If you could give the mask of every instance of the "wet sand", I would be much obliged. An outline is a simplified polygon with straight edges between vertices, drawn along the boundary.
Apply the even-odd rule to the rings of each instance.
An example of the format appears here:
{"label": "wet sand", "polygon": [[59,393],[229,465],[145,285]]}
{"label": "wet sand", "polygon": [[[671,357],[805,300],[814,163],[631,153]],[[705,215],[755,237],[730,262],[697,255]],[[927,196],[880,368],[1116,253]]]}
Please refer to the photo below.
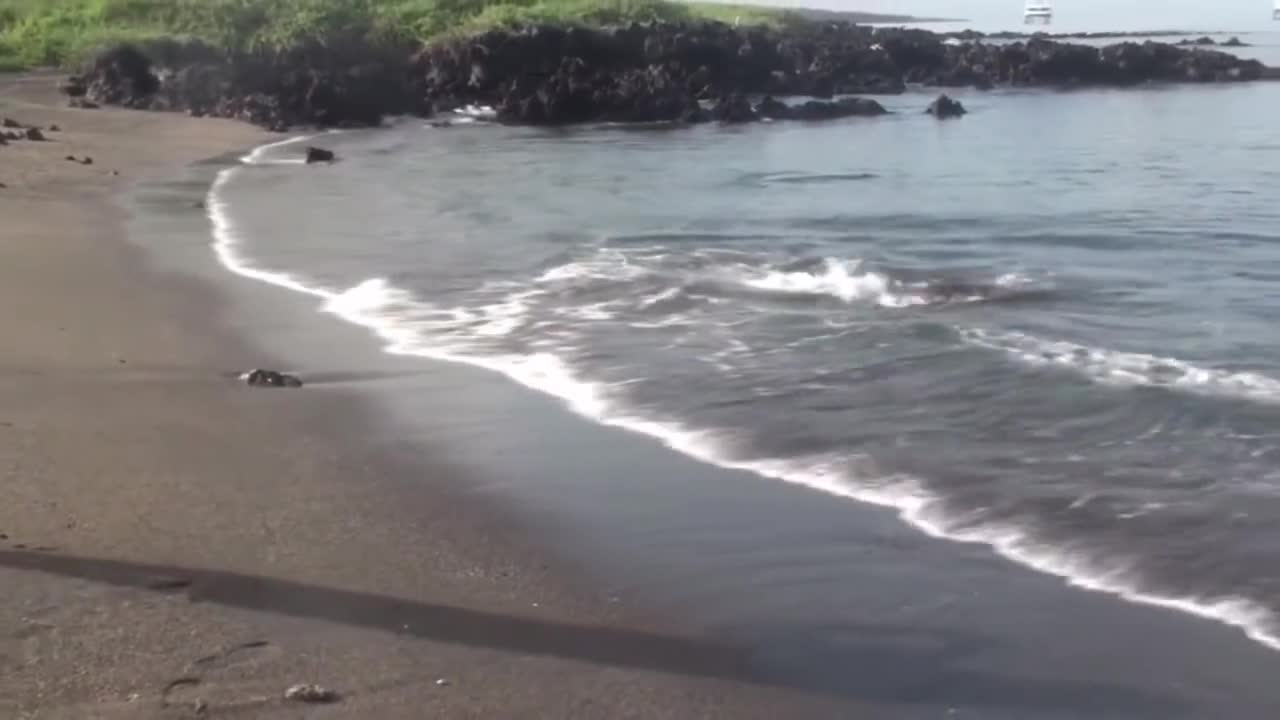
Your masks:
{"label": "wet sand", "polygon": [[[128,241],[120,195],[141,179],[167,176],[192,162],[259,144],[266,136],[246,125],[170,115],[64,109],[52,75],[0,76],[0,114],[37,126],[60,125],[47,143],[14,142],[0,151],[0,320],[0,531],[0,718],[270,717],[449,718],[863,717],[853,703],[772,686],[748,674],[742,650],[669,630],[584,588],[497,509],[464,493],[466,471],[364,432],[370,421],[359,402],[338,390],[249,390],[228,377],[236,371],[273,362],[234,331],[235,321],[217,290],[186,277],[162,273]],[[283,700],[284,690],[295,683],[316,683],[340,693],[341,701],[321,709]],[[93,157],[91,166],[67,161],[66,155]]]}

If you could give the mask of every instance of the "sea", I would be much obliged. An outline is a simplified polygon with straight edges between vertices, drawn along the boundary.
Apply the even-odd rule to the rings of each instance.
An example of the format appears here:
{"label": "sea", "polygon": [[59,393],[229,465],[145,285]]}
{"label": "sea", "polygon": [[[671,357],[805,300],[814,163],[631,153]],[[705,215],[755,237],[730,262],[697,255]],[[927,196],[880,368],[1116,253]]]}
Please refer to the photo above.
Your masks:
{"label": "sea", "polygon": [[[376,130],[284,137],[219,167],[208,190],[203,262],[301,303],[319,322],[345,327],[401,366],[467,373],[467,381],[381,388],[406,428],[455,447],[459,460],[503,480],[483,489],[523,506],[620,597],[681,617],[699,631],[752,646],[761,675],[787,685],[885,705],[885,718],[1274,718],[1280,706],[1280,349],[1280,131],[1280,83],[1118,89],[955,91],[970,114],[942,123],[923,113],[936,90],[879,98],[892,115],[819,123],[765,123],[746,126],[521,128],[491,124],[483,107],[460,113],[448,127],[402,118]],[[1280,33],[1240,33],[1246,54],[1280,64]],[[303,166],[304,146],[323,143],[341,158],[332,166]],[[289,358],[304,375],[314,359]]]}

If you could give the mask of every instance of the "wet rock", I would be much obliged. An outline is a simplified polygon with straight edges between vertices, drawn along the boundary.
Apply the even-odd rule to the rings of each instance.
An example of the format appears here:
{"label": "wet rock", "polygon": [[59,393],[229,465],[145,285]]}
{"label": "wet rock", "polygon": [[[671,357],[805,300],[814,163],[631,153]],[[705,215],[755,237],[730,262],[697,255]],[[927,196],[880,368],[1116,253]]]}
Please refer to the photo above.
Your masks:
{"label": "wet rock", "polygon": [[939,119],[956,118],[964,115],[968,112],[961,103],[944,94],[941,95],[927,108],[926,113],[934,116]]}
{"label": "wet rock", "polygon": [[27,140],[39,142],[46,141],[46,138],[42,131],[35,127],[27,129],[25,135]]}
{"label": "wet rock", "polygon": [[306,150],[305,160],[306,164],[327,163],[331,163],[335,162],[336,158],[335,154],[331,151],[322,148],[314,147],[308,147]]}
{"label": "wet rock", "polygon": [[876,101],[863,98],[845,98],[832,102],[809,101],[791,109],[789,117],[797,120],[814,121],[829,120],[848,117],[861,116],[865,117],[883,115],[888,111]]}
{"label": "wet rock", "polygon": [[339,694],[333,691],[314,684],[296,684],[286,690],[284,696],[287,700],[298,702],[318,704],[325,704],[337,702],[340,698]]}
{"label": "wet rock", "polygon": [[713,118],[723,123],[732,124],[755,122],[759,117],[749,101],[743,95],[732,95],[720,100],[712,111]]}
{"label": "wet rock", "polygon": [[243,374],[241,377],[248,385],[256,387],[268,387],[299,388],[303,386],[301,379],[295,376],[270,370],[256,369]]}

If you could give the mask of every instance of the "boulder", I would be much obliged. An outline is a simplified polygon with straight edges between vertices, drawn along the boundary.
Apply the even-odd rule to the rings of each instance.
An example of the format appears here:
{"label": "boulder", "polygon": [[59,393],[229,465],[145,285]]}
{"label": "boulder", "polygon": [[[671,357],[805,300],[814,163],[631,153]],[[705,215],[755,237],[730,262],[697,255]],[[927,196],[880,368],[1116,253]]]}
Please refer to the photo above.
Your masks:
{"label": "boulder", "polygon": [[926,113],[940,119],[956,118],[964,115],[968,112],[961,103],[944,94],[938,97],[926,110]]}
{"label": "boulder", "polygon": [[46,140],[46,137],[40,129],[32,127],[25,130],[25,136],[27,140],[38,142],[42,142]]}
{"label": "boulder", "polygon": [[331,163],[335,162],[336,158],[335,154],[329,150],[317,147],[307,147],[306,150],[305,160],[306,164],[327,163]]}
{"label": "boulder", "polygon": [[19,129],[24,127],[21,123],[11,118],[5,117],[0,123],[5,128],[15,129]]}

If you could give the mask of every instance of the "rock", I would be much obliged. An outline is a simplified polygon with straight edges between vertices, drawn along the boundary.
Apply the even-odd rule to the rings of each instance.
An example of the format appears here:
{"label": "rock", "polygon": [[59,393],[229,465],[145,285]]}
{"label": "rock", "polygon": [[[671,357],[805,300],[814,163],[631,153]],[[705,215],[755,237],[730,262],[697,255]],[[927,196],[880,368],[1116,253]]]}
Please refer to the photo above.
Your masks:
{"label": "rock", "polygon": [[254,369],[240,376],[248,385],[256,387],[266,387],[299,388],[303,386],[301,379],[295,376],[270,370]]}
{"label": "rock", "polygon": [[59,85],[59,89],[62,93],[74,98],[79,98],[84,96],[87,91],[87,87],[83,79],[79,76],[70,76]]}
{"label": "rock", "polygon": [[48,132],[61,132],[61,128],[56,124],[52,124],[47,128]]}
{"label": "rock", "polygon": [[72,162],[79,162],[79,160],[76,156],[72,155],[68,155],[63,158],[67,161]]}
{"label": "rock", "polygon": [[785,103],[774,98],[770,95],[762,99],[760,103],[756,106],[756,112],[761,118],[776,119],[784,119],[790,116],[790,107]]}
{"label": "rock", "polygon": [[[500,29],[419,46],[352,39],[324,46],[305,45],[285,50],[224,52],[197,42],[166,42],[111,48],[63,85],[72,100],[240,119],[279,132],[299,123],[330,128],[378,125],[386,114],[428,116],[441,109],[478,105],[493,107],[500,122],[525,125],[560,125],[597,122],[746,122],[785,114],[776,104],[753,107],[743,98],[798,96],[819,98],[903,92],[909,82],[935,87],[1053,86],[1124,86],[1147,82],[1234,82],[1260,79],[1267,70],[1262,64],[1209,49],[1150,42],[1123,42],[1103,47],[1062,42],[1045,35],[1013,34],[1004,42],[983,42],[981,33],[958,39],[920,29],[864,26],[842,22],[796,22],[777,27],[742,27],[716,22],[657,22],[599,29],[533,25]],[[849,107],[812,106],[808,114],[841,116]]]}
{"label": "rock", "polygon": [[20,129],[24,127],[21,123],[11,118],[5,117],[0,123],[5,128],[16,129]]}
{"label": "rock", "polygon": [[712,111],[713,117],[723,123],[730,124],[746,123],[756,121],[759,117],[746,98],[741,95],[731,95],[720,100]]}
{"label": "rock", "polygon": [[886,114],[887,110],[876,101],[863,98],[845,98],[832,102],[809,101],[791,109],[789,117],[796,120],[817,121],[857,116],[876,116]]}
{"label": "rock", "polygon": [[292,701],[308,703],[324,704],[337,702],[341,697],[335,692],[314,684],[297,684],[288,688],[284,695],[285,699]]}
{"label": "rock", "polygon": [[153,71],[153,61],[135,45],[125,44],[107,50],[96,57],[83,77],[87,81],[86,96],[97,102],[136,108],[148,108],[160,87],[160,80]]}
{"label": "rock", "polygon": [[926,113],[934,116],[939,119],[956,118],[965,115],[967,111],[960,102],[949,97],[943,93],[927,108]]}
{"label": "rock", "polygon": [[80,109],[92,110],[100,108],[100,105],[82,97],[75,97],[69,101],[69,107]]}
{"label": "rock", "polygon": [[319,163],[331,163],[335,162],[336,158],[335,154],[331,151],[322,148],[314,147],[307,147],[306,152],[305,161],[307,165]]}
{"label": "rock", "polygon": [[80,164],[85,165],[92,165],[94,162],[91,157],[87,156],[80,160]]}
{"label": "rock", "polygon": [[1242,41],[1237,37],[1233,36],[1221,45],[1225,47],[1247,47],[1251,45]]}
{"label": "rock", "polygon": [[37,128],[27,128],[25,135],[27,140],[39,142],[46,141],[46,138],[42,132]]}

